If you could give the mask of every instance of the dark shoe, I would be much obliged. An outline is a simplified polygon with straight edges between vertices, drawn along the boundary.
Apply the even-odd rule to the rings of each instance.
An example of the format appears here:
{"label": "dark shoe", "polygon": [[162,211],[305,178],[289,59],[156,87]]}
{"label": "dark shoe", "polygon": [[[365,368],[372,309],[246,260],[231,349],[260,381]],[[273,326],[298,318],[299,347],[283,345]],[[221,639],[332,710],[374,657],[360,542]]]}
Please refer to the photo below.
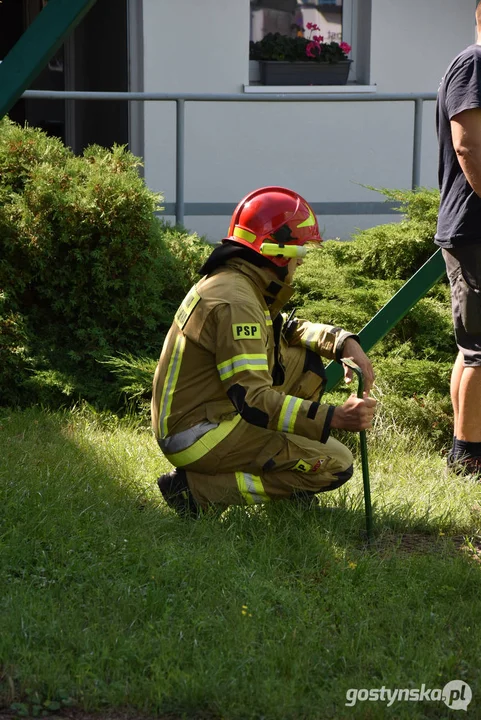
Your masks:
{"label": "dark shoe", "polygon": [[169,507],[173,509],[182,517],[198,518],[201,511],[192,494],[188,485],[185,469],[175,469],[174,470],[159,477],[157,483],[164,499]]}
{"label": "dark shoe", "polygon": [[455,458],[453,453],[448,453],[447,460],[447,468],[460,476],[472,476],[479,480],[481,477],[481,457],[463,456]]}

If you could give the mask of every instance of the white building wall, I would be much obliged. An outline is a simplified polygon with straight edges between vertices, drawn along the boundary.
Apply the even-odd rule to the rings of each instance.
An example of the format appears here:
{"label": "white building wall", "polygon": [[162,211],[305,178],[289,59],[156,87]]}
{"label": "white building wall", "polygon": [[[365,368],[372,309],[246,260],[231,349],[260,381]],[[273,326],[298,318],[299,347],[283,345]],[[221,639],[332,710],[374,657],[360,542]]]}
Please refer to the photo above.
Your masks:
{"label": "white building wall", "polygon": [[448,65],[455,55],[475,40],[475,21],[474,17],[476,0],[372,0],[371,66],[372,70],[372,81],[376,83],[379,92],[435,92]]}
{"label": "white building wall", "polygon": [[[246,193],[262,185],[277,184],[294,188],[312,202],[380,202],[384,197],[361,186],[404,188],[411,187],[414,103],[266,103],[186,103],[185,202],[229,203],[232,208]],[[238,93],[248,81],[249,0],[144,0],[144,89],[151,92]],[[446,67],[454,55],[474,40],[474,0],[372,0],[370,76],[379,93],[435,92]],[[165,202],[175,202],[175,104],[162,102],[145,104],[145,177],[149,187],[164,194]],[[434,103],[424,103],[421,185],[436,186],[437,151],[434,124]],[[396,221],[396,216],[331,216],[318,216],[326,237],[348,238],[356,228]],[[185,216],[185,226],[216,241],[225,234],[231,210],[224,216]]]}

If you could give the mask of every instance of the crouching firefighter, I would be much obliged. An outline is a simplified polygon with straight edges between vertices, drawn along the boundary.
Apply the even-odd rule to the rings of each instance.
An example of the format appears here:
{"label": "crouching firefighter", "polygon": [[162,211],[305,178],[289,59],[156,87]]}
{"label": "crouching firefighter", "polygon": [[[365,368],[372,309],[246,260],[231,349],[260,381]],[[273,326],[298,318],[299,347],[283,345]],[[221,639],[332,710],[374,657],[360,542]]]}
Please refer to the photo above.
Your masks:
{"label": "crouching firefighter", "polygon": [[[358,431],[371,426],[376,402],[368,395],[374,379],[373,369],[356,336],[336,326],[298,320],[280,312],[293,293],[291,285],[296,267],[302,263],[309,243],[319,245],[322,241],[315,215],[306,201],[297,193],[282,187],[263,187],[247,195],[235,209],[226,238],[215,248],[199,272],[203,276],[182,301],[166,338],[153,381],[152,424],[160,448],[175,470],[159,478],[158,484],[165,501],[181,515],[194,517],[213,505],[222,509],[234,504],[251,504],[290,498],[302,504],[315,503],[314,494],[338,488],[351,478],[354,468],[350,450],[330,435],[332,429]],[[365,380],[365,398],[349,397],[343,405],[335,406],[319,402],[326,383],[322,357],[339,361],[344,357],[352,358],[362,369]],[[349,383],[352,371],[345,369],[346,379]]]}

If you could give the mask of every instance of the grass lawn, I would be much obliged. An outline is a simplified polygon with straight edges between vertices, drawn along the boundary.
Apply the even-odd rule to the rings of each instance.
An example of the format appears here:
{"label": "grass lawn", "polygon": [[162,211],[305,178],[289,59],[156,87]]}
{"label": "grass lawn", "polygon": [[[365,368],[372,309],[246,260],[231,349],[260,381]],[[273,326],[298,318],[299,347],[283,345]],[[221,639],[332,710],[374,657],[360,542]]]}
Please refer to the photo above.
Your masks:
{"label": "grass lawn", "polygon": [[378,718],[410,719],[458,717],[438,696],[420,701],[360,700],[346,704],[354,689],[441,689],[451,680],[464,680],[474,694],[466,715],[481,719],[480,611],[481,585],[481,486],[445,473],[444,459],[420,438],[380,427],[367,434],[376,534],[372,547],[365,547],[361,466],[348,486],[323,497],[320,511],[301,511],[285,502],[251,509],[232,508],[219,518],[206,517],[197,522],[180,520],[164,505],[154,481],[167,468],[145,423],[99,415],[85,407],[69,413],[0,410],[0,707],[24,714],[61,713],[65,707],[103,714],[107,709],[170,717],[275,720]]}

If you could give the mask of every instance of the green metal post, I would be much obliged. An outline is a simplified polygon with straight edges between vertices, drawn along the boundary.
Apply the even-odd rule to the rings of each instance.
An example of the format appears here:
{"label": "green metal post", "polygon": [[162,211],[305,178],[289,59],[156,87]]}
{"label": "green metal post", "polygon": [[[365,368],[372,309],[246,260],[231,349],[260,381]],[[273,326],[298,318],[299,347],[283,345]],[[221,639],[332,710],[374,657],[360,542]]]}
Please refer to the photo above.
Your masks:
{"label": "green metal post", "polygon": [[[359,434],[360,438],[361,464],[362,470],[365,510],[367,540],[370,545],[373,535],[373,518],[371,498],[369,470],[367,448],[367,439],[365,430],[361,430]],[[358,387],[357,398],[363,398],[364,384],[364,380],[362,371],[360,367],[350,359],[346,358],[342,362],[356,373],[358,380]]]}
{"label": "green metal post", "polygon": [[[381,310],[372,318],[358,334],[360,338],[363,349],[368,351],[393,328],[445,273],[445,266],[441,251],[439,248],[428,260],[401,288]],[[335,363],[331,363],[326,367],[327,379],[326,391],[332,390],[343,377],[342,365]]]}
{"label": "green metal post", "polygon": [[91,7],[95,4],[96,0],[49,0],[0,65],[0,118],[6,114],[38,75],[71,32],[78,24]]}

